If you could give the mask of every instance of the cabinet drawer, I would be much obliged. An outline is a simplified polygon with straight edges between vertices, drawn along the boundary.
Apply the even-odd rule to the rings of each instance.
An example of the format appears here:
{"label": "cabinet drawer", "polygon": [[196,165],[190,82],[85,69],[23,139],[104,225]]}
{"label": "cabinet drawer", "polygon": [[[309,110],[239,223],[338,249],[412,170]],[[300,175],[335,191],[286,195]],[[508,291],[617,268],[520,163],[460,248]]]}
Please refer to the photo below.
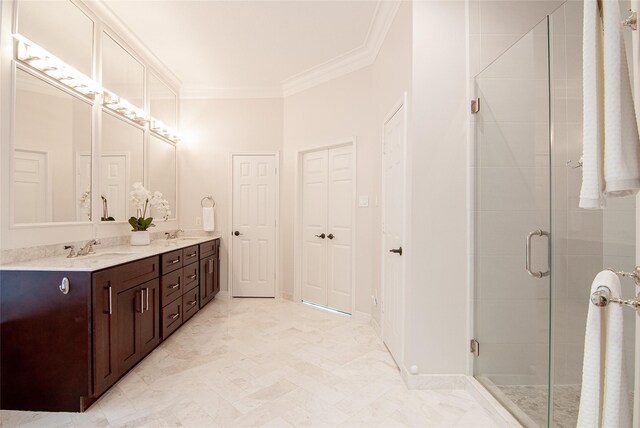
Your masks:
{"label": "cabinet drawer", "polygon": [[183,265],[183,250],[182,249],[174,251],[168,253],[162,254],[161,258],[162,272],[164,274],[173,271],[182,267]]}
{"label": "cabinet drawer", "polygon": [[182,269],[165,274],[161,278],[161,298],[162,306],[164,306],[173,300],[177,297],[182,295],[183,287]]}
{"label": "cabinet drawer", "polygon": [[162,338],[165,339],[178,328],[181,324],[183,320],[183,312],[182,299],[183,298],[179,297],[173,301],[166,306],[162,308]]}
{"label": "cabinet drawer", "polygon": [[183,249],[183,265],[186,265],[194,262],[198,260],[199,260],[199,248],[198,244],[190,247]]}
{"label": "cabinet drawer", "polygon": [[213,255],[217,255],[218,249],[219,239],[209,241],[199,244],[200,248],[200,258],[205,257]]}
{"label": "cabinet drawer", "polygon": [[182,297],[184,312],[184,316],[183,323],[196,313],[199,309],[199,289],[200,288],[196,287],[190,291],[186,292]]}
{"label": "cabinet drawer", "polygon": [[183,281],[184,279],[183,293],[185,293],[198,285],[199,281],[199,267],[197,262],[184,266],[183,271]]}
{"label": "cabinet drawer", "polygon": [[155,256],[128,263],[99,271],[94,274],[94,280],[100,281],[104,278],[113,279],[113,284],[117,290],[125,290],[151,280],[159,276],[159,257]]}

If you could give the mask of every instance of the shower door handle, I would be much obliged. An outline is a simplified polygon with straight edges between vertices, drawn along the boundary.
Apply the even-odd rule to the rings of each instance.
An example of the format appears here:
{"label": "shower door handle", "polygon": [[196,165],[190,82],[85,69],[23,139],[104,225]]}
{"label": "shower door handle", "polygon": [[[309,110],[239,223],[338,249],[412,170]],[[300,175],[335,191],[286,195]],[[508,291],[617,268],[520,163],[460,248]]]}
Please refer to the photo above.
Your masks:
{"label": "shower door handle", "polygon": [[526,253],[525,268],[528,274],[536,278],[542,278],[550,274],[550,270],[543,272],[542,271],[534,272],[531,269],[531,241],[534,236],[546,236],[549,240],[550,233],[539,229],[533,231],[528,234],[526,238],[526,242],[525,253]]}

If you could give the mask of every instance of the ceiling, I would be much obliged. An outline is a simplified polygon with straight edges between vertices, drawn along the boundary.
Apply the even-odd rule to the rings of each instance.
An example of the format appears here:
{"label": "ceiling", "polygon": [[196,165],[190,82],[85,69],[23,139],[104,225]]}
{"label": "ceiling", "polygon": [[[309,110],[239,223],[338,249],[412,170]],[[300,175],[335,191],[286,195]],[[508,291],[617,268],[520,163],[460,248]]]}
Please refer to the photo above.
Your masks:
{"label": "ceiling", "polygon": [[182,94],[187,97],[210,96],[279,96],[305,88],[372,62],[397,10],[397,1],[360,0],[270,1],[218,1],[164,0],[160,1],[120,0],[106,2],[108,6],[117,17],[182,82]]}

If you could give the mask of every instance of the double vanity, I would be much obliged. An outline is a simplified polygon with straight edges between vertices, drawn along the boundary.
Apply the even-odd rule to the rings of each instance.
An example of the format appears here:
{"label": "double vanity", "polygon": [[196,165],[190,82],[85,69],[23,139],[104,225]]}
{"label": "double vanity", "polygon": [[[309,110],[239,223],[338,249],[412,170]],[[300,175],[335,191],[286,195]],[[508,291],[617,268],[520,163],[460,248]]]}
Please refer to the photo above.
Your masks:
{"label": "double vanity", "polygon": [[93,254],[71,258],[59,256],[0,266],[0,401],[3,409],[57,411],[84,411],[119,379],[209,302],[219,292],[219,236],[206,236],[154,241],[146,247],[119,246],[102,249]]}

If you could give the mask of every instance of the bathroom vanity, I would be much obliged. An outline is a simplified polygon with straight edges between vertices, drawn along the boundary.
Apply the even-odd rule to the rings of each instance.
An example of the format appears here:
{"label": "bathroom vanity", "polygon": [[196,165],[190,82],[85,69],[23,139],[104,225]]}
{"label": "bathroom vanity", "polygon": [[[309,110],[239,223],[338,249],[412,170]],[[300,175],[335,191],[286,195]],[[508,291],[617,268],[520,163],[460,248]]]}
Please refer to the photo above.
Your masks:
{"label": "bathroom vanity", "polygon": [[105,249],[94,255],[69,259],[59,256],[0,267],[0,402],[2,409],[54,411],[84,411],[104,392],[212,299],[219,292],[219,237],[195,237],[164,241],[155,241],[149,246],[141,248],[127,246]]}

